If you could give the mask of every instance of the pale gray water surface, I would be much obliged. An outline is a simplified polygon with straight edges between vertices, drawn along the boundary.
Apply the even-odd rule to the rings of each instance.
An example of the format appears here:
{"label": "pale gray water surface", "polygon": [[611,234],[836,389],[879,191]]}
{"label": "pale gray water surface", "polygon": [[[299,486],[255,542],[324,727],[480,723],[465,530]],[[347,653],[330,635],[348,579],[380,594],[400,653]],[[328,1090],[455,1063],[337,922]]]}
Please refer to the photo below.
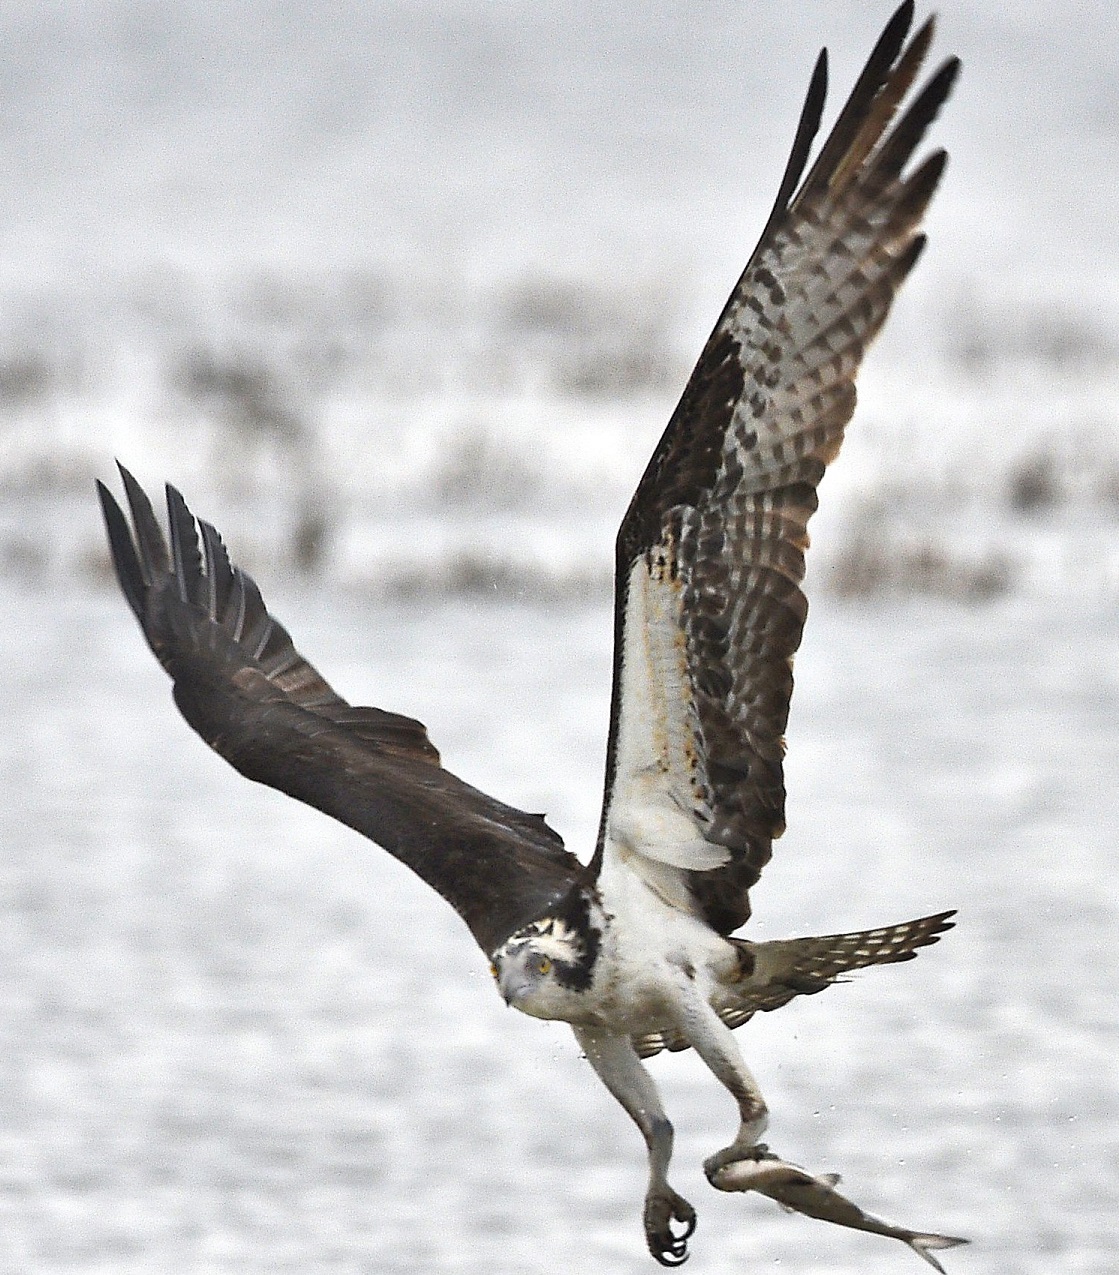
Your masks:
{"label": "pale gray water surface", "polygon": [[[543,1025],[503,1009],[466,931],[441,901],[381,852],[330,821],[240,779],[188,732],[119,597],[92,593],[52,596],[3,584],[4,726],[0,749],[0,1270],[15,1272],[636,1272],[653,1270],[639,1230],[644,1155],[635,1131],[594,1079],[562,1025]],[[770,1140],[780,1152],[818,1171],[839,1170],[856,1201],[894,1221],[972,1236],[974,1246],[944,1256],[958,1275],[1112,1271],[1119,1212],[1113,862],[1119,819],[1119,662],[1113,609],[1023,596],[988,608],[815,606],[801,660],[790,740],[790,830],[756,894],[756,934],[763,937],[875,925],[956,904],[961,924],[936,950],[751,1023],[739,1035],[773,1108]],[[578,853],[588,853],[597,813],[609,675],[608,613],[451,602],[397,609],[307,591],[277,604],[301,645],[344,693],[423,717],[452,769],[529,809],[546,809]],[[730,1136],[732,1105],[692,1056],[653,1062],[678,1128],[676,1183],[701,1213],[690,1271],[714,1275],[778,1269],[821,1275],[875,1275],[920,1269],[898,1245],[786,1216],[762,1198],[716,1196],[698,1163]]]}

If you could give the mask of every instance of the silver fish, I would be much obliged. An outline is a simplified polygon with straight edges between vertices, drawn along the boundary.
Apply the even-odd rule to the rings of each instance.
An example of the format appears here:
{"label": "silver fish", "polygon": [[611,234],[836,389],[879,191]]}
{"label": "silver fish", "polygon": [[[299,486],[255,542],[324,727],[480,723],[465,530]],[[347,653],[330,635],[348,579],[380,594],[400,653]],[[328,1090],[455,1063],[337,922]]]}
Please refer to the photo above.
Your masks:
{"label": "silver fish", "polygon": [[783,1161],[762,1145],[753,1150],[757,1158],[739,1159],[717,1168],[709,1174],[710,1183],[720,1190],[731,1192],[757,1191],[773,1199],[785,1209],[839,1225],[899,1239],[943,1275],[945,1270],[932,1252],[969,1243],[966,1239],[911,1230],[889,1224],[865,1212],[835,1189],[840,1179],[835,1173],[814,1176],[798,1166]]}

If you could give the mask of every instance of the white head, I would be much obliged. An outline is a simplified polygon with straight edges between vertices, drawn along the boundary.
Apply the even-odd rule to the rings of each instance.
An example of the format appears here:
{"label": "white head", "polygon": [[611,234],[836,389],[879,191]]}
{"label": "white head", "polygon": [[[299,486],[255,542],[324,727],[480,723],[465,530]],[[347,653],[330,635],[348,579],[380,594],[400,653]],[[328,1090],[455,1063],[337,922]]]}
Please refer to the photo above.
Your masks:
{"label": "white head", "polygon": [[533,923],[511,936],[493,956],[491,968],[501,994],[507,1004],[538,1018],[568,1020],[579,1012],[582,996],[591,985],[594,958],[597,954],[597,931],[592,942],[562,919],[549,917]]}

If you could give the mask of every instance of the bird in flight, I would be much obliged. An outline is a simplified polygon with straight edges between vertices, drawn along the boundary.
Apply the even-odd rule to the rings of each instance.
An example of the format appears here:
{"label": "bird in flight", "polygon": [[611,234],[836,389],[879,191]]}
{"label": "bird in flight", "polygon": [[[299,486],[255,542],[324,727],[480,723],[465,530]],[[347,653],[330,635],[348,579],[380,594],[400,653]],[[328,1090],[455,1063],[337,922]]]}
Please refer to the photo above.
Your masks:
{"label": "bird in flight", "polygon": [[943,150],[909,163],[957,77],[958,59],[948,59],[906,103],[933,36],[932,18],[909,38],[914,6],[907,0],[887,24],[824,144],[804,177],[826,96],[827,51],[818,57],[772,214],[705,347],[633,496],[617,536],[614,674],[603,807],[596,847],[584,865],[544,820],[487,796],[445,769],[421,722],[392,711],[349,705],[299,652],[209,523],[195,518],[176,489],[167,487],[168,539],[135,478],[120,468],[132,524],[104,485],[98,484],[116,575],[148,642],[174,683],[174,701],[192,728],[244,776],[289,794],[356,829],[409,866],[457,911],[482,949],[504,1001],[532,1016],[569,1022],[585,1057],[641,1131],[649,1154],[643,1225],[650,1253],[665,1266],[684,1262],[697,1214],[667,1181],[674,1132],[645,1059],[663,1050],[693,1049],[737,1102],[740,1123],[731,1142],[704,1162],[708,1179],[718,1190],[757,1190],[796,1212],[902,1239],[940,1271],[934,1252],[964,1240],[887,1225],[840,1196],[830,1175],[816,1177],[777,1157],[761,1140],[768,1110],[733,1033],[756,1013],[822,990],[856,968],[907,960],[950,928],[952,911],[860,933],[756,943],[736,933],[750,917],[749,895],[784,828],[783,740],[807,604],[800,583],[818,484],[855,410],[855,373],[925,242],[919,226],[946,164]]}

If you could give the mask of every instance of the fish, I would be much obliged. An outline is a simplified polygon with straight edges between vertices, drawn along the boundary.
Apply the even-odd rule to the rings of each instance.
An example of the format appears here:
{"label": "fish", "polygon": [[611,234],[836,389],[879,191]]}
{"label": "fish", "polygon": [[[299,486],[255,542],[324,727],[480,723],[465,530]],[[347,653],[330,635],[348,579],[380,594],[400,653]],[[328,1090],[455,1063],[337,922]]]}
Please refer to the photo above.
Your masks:
{"label": "fish", "polygon": [[749,1157],[735,1160],[713,1169],[709,1176],[710,1183],[719,1190],[730,1192],[756,1191],[771,1198],[787,1211],[798,1213],[842,1226],[898,1239],[907,1245],[937,1271],[945,1275],[944,1268],[933,1252],[968,1244],[964,1238],[912,1230],[890,1224],[864,1211],[835,1189],[841,1178],[836,1174],[813,1175],[804,1169],[783,1160],[760,1144],[751,1150]]}

